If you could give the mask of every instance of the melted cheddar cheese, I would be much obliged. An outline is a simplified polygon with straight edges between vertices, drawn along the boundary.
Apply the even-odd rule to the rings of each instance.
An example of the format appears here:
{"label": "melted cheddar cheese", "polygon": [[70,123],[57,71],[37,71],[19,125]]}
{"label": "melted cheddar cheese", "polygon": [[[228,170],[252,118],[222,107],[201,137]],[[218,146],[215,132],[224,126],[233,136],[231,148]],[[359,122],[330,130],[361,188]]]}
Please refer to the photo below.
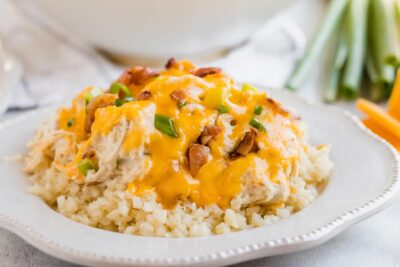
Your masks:
{"label": "melted cheddar cheese", "polygon": [[[277,183],[287,183],[292,166],[298,159],[299,140],[302,134],[290,114],[278,103],[269,98],[265,92],[239,89],[234,81],[222,73],[217,73],[199,77],[192,74],[196,67],[188,61],[180,61],[141,87],[135,86],[131,90],[134,97],[145,91],[152,95],[149,99],[132,101],[119,106],[113,105],[97,109],[90,133],[85,132],[86,105],[84,97],[91,89],[86,89],[74,99],[71,107],[59,110],[58,127],[75,135],[78,148],[73,160],[63,167],[71,179],[83,182],[85,178],[76,167],[101,136],[106,136],[124,120],[129,128],[126,132],[120,149],[122,154],[129,154],[142,147],[146,158],[146,166],[140,175],[131,178],[127,190],[134,194],[141,195],[147,192],[157,192],[158,201],[166,208],[172,208],[180,201],[189,200],[200,206],[216,204],[222,207],[228,207],[231,200],[242,191],[248,177],[255,177],[253,182],[262,185],[266,176],[271,181]],[[199,138],[206,127],[216,125],[223,130],[207,144],[209,152],[207,161],[194,176],[189,173],[188,150],[191,145],[198,142]],[[252,127],[250,123],[254,118],[263,125],[257,131],[256,142],[259,149],[243,156],[231,157],[234,150]],[[153,126],[155,113],[172,119],[178,138],[171,137]],[[183,90],[185,94],[185,103],[181,107],[170,95],[177,90]],[[217,110],[222,106],[228,110],[223,115]],[[262,107],[262,114],[254,114],[256,107]],[[264,167],[259,167],[256,161],[264,161]],[[70,119],[75,119],[72,126],[67,124]],[[281,170],[284,170],[286,177],[282,180]]]}

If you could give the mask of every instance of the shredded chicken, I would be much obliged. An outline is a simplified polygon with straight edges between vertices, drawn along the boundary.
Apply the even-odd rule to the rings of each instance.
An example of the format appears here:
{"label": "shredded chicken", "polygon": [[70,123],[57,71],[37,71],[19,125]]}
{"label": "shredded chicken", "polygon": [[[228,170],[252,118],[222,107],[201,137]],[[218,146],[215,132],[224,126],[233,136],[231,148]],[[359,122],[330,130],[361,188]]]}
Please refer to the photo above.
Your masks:
{"label": "shredded chicken", "polygon": [[98,108],[103,108],[109,106],[111,106],[115,104],[115,96],[111,94],[103,94],[105,95],[98,96],[92,99],[88,104],[86,110],[85,131],[88,133],[92,132],[91,131],[91,127],[95,119],[95,113]]}

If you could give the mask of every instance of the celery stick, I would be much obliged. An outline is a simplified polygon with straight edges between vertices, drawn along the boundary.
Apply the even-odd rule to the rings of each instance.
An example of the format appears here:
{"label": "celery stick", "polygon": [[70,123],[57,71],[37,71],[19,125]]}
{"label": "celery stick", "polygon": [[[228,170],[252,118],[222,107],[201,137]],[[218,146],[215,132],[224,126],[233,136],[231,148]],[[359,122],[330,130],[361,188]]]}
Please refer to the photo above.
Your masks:
{"label": "celery stick", "polygon": [[287,82],[286,87],[291,90],[296,90],[302,85],[306,78],[309,74],[313,66],[315,65],[319,58],[323,49],[326,45],[330,37],[338,26],[348,3],[348,0],[331,0],[326,17],[323,22],[318,32],[314,39],[308,47],[302,59],[296,66],[291,76]]}
{"label": "celery stick", "polygon": [[342,81],[343,97],[350,99],[354,99],[359,94],[361,78],[363,70],[365,58],[366,43],[367,39],[366,35],[369,0],[353,0],[349,2],[348,16],[346,16],[347,22],[347,36],[349,51],[349,53]]}

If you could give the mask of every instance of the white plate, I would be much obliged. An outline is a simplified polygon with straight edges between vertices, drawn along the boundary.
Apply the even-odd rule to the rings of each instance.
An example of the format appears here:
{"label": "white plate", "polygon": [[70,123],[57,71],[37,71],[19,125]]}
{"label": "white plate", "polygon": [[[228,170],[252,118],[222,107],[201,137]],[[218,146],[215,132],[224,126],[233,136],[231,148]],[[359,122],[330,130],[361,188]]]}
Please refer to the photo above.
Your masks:
{"label": "white plate", "polygon": [[[394,198],[400,189],[399,166],[399,157],[395,150],[384,141],[367,130],[355,117],[332,108],[310,104],[288,92],[271,90],[271,94],[287,105],[297,109],[308,124],[313,144],[328,143],[333,145],[331,154],[335,165],[332,177],[322,194],[308,207],[300,212],[272,225],[231,234],[201,238],[155,238],[127,235],[105,231],[83,225],[68,219],[47,207],[41,199],[27,192],[28,183],[17,162],[0,162],[0,225],[17,234],[36,247],[49,254],[65,260],[86,265],[107,266],[124,266],[141,265],[145,266],[184,265],[213,266],[230,264],[266,256],[288,253],[313,247],[325,242],[345,229],[385,208]],[[33,112],[2,124],[0,128],[0,156],[11,155],[26,151],[25,145],[37,127],[49,114],[49,110]]]}

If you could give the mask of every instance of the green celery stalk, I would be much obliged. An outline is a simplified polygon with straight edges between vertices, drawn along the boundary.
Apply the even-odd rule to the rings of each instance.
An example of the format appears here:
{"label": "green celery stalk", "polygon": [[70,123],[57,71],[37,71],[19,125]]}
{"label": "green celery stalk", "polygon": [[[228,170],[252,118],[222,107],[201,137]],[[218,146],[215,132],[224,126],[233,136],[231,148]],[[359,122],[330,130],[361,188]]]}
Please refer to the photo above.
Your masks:
{"label": "green celery stalk", "polygon": [[349,50],[348,57],[343,76],[342,84],[343,96],[348,99],[353,99],[359,95],[361,79],[364,67],[367,36],[367,23],[369,0],[351,0],[349,3],[348,15],[346,16],[347,22],[347,38]]}
{"label": "green celery stalk", "polygon": [[326,17],[318,31],[318,33],[310,44],[307,48],[305,53],[303,57],[300,61],[296,66],[291,76],[287,82],[286,87],[291,90],[296,90],[302,85],[306,78],[309,74],[312,68],[316,63],[320,56],[322,51],[327,44],[328,40],[338,27],[340,23],[347,6],[349,0],[331,0]]}

